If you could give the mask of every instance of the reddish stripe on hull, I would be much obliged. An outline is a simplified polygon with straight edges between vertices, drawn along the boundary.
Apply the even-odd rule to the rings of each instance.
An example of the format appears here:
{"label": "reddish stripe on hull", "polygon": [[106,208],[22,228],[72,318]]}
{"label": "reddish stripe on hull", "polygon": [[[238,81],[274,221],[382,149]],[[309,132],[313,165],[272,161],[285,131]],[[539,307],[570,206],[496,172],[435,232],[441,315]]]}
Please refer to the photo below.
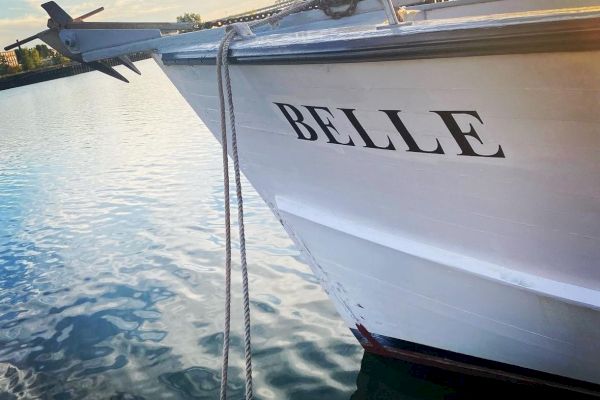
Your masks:
{"label": "reddish stripe on hull", "polygon": [[[369,346],[373,352],[384,356],[393,357],[393,354],[385,349],[370,333],[362,324],[357,323],[356,326],[358,331],[367,341]],[[365,345],[362,346],[366,349]]]}

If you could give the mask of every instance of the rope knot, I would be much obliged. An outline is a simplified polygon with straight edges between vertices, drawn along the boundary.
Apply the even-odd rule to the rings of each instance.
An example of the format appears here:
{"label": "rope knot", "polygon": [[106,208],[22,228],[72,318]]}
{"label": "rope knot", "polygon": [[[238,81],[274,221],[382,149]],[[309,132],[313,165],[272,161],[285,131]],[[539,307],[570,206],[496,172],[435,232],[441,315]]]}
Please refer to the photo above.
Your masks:
{"label": "rope knot", "polygon": [[226,26],[226,32],[234,31],[236,36],[243,38],[251,37],[256,36],[253,32],[250,26],[247,22],[237,22],[230,25]]}

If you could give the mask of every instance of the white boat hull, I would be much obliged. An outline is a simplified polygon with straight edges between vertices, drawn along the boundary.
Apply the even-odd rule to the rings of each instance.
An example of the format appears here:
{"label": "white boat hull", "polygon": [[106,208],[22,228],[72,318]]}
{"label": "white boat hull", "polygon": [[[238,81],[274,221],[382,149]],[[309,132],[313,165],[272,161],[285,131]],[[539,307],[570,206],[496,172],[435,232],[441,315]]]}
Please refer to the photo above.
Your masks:
{"label": "white boat hull", "polygon": [[[235,65],[231,67],[242,170],[281,221],[306,258],[350,328],[363,327],[371,333],[485,359],[600,384],[600,156],[600,51],[586,51],[354,63],[287,65]],[[212,132],[220,139],[219,112],[214,65],[162,65],[165,72]],[[474,155],[453,134],[442,113],[453,118],[462,133],[474,130],[480,139],[463,134]],[[390,114],[380,110],[395,110],[415,143],[409,144],[394,125]],[[372,143],[368,144],[341,109],[351,109]],[[314,141],[307,126],[289,120],[300,120],[298,112],[317,135]],[[336,130],[320,127],[310,107],[319,119]]]}

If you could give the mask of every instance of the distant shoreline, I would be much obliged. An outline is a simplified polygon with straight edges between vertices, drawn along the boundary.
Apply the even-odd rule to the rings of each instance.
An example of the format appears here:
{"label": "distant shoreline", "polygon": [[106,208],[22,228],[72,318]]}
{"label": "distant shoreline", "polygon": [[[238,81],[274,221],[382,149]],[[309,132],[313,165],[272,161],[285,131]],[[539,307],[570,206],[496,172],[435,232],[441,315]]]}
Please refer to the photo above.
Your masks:
{"label": "distant shoreline", "polygon": [[[68,64],[55,66],[51,66],[30,71],[23,72],[8,76],[0,77],[0,90],[4,90],[33,84],[56,79],[72,76],[92,71],[93,69],[83,64],[72,62]],[[149,53],[141,52],[130,55],[131,61],[138,61],[150,58],[151,56]],[[104,61],[112,66],[123,64],[117,58]]]}

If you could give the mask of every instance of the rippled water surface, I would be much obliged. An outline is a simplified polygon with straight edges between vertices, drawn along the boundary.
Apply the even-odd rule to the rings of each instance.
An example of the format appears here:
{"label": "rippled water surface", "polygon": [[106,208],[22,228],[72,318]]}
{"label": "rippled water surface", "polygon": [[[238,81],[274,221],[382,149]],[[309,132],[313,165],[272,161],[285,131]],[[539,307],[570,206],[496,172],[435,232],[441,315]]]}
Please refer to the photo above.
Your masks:
{"label": "rippled water surface", "polygon": [[[223,311],[223,217],[221,153],[216,141],[152,61],[139,63],[144,74],[127,85],[96,72],[0,92],[0,399],[217,399],[219,385]],[[488,390],[501,394],[507,388],[364,354],[337,314],[284,231],[248,183],[244,183],[252,305],[255,391],[258,399],[403,399],[460,397],[479,398]],[[235,264],[234,306],[229,394],[233,398],[243,398],[239,268]]]}
{"label": "rippled water surface", "polygon": [[[223,215],[220,146],[152,61],[141,63],[144,75],[127,84],[93,73],[0,92],[0,332],[0,390],[25,397],[42,396],[50,398],[215,398],[219,386],[223,309]],[[281,227],[251,187],[246,185],[248,251],[252,296],[255,387],[259,398],[314,398],[317,394],[331,398],[348,398],[354,389],[362,352]],[[231,395],[243,394],[241,347],[241,312],[234,313]],[[234,306],[241,304],[238,278],[234,282]]]}

